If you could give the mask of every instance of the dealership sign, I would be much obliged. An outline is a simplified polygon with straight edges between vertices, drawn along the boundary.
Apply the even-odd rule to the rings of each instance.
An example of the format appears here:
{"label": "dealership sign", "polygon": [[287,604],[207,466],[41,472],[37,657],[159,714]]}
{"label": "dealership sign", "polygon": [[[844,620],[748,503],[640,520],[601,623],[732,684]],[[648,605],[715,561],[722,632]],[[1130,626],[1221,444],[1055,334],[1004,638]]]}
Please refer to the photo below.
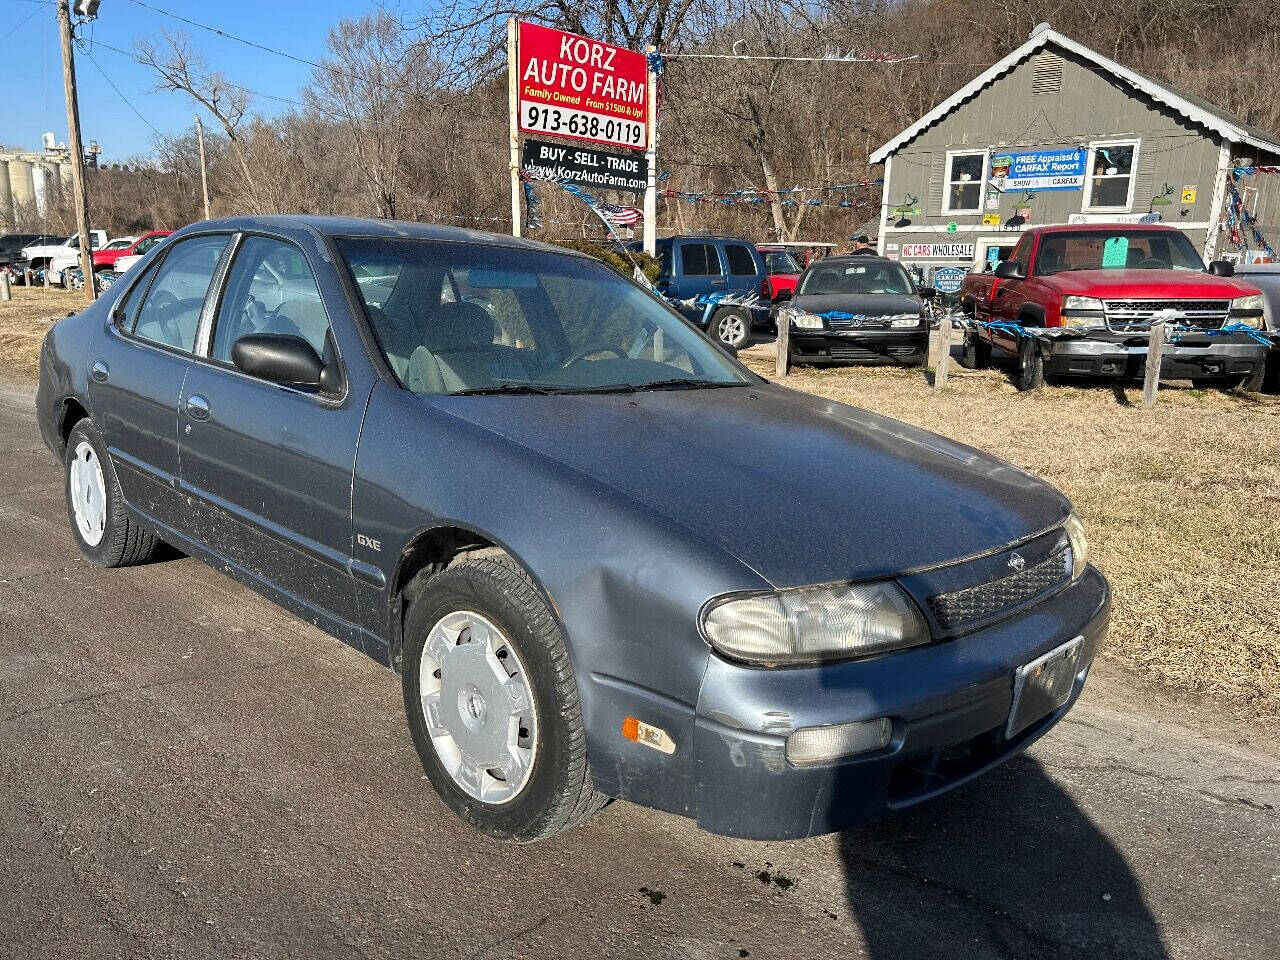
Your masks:
{"label": "dealership sign", "polygon": [[648,148],[648,73],[645,55],[588,38],[522,21],[517,24],[519,131],[564,137],[641,150]]}
{"label": "dealership sign", "polygon": [[901,255],[903,259],[946,259],[965,258],[972,259],[975,253],[975,243],[903,243],[901,249]]}
{"label": "dealership sign", "polygon": [[630,154],[622,155],[570,144],[525,140],[521,155],[521,168],[542,179],[569,182],[587,188],[600,188],[643,192],[647,189],[648,171],[647,159],[644,155]]}
{"label": "dealership sign", "polygon": [[932,284],[939,292],[949,294],[959,292],[967,272],[964,268],[956,267],[940,267],[934,270],[932,278]]}
{"label": "dealership sign", "polygon": [[1060,191],[1083,189],[1086,171],[1087,151],[1076,148],[992,155],[990,183],[1000,190]]}

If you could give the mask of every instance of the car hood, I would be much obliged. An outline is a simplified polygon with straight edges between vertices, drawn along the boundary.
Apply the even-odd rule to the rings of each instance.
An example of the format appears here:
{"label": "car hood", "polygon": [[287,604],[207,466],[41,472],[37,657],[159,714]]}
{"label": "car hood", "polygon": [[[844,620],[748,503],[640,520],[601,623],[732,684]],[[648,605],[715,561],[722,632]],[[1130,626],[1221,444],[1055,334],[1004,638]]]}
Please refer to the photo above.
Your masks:
{"label": "car hood", "polygon": [[1103,270],[1064,271],[1041,279],[1066,295],[1088,296],[1103,299],[1186,298],[1214,298],[1229,299],[1255,292],[1248,285],[1233,279],[1200,272],[1144,269]]}
{"label": "car hood", "polygon": [[917,297],[905,295],[879,294],[833,294],[829,295],[806,295],[794,298],[793,304],[796,308],[812,313],[843,312],[868,316],[882,316],[906,313],[918,314],[921,310],[921,301]]}
{"label": "car hood", "polygon": [[438,408],[590,478],[676,522],[735,557],[778,588],[886,576],[939,565],[1020,542],[1062,522],[1070,510],[1067,500],[1050,486],[1019,469],[972,448],[859,409],[770,385],[598,395],[431,397]]}

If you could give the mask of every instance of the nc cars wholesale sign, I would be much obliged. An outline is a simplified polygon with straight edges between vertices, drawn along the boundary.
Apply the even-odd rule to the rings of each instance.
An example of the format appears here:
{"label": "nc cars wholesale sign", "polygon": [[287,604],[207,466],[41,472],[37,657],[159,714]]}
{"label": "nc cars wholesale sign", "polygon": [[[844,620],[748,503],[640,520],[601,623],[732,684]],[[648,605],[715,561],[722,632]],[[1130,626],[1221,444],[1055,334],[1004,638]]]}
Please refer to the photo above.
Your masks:
{"label": "nc cars wholesale sign", "polygon": [[1076,148],[1019,153],[993,154],[991,158],[991,182],[997,189],[1007,192],[1013,190],[1056,191],[1082,189],[1085,180],[1087,151]]}
{"label": "nc cars wholesale sign", "polygon": [[646,56],[584,37],[521,21],[517,24],[519,127],[521,132],[553,135],[642,150],[647,148],[648,97]]}

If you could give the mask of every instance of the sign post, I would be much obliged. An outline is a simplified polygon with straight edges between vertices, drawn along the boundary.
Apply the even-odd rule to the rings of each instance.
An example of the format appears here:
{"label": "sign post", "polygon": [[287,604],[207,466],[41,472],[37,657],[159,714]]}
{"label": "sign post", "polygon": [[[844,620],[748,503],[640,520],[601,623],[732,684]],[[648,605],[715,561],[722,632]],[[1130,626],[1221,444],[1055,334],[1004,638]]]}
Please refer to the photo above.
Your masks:
{"label": "sign post", "polygon": [[[643,203],[643,249],[646,254],[656,257],[656,200],[657,178],[657,77],[646,57],[647,77],[647,96],[648,132],[646,153],[647,173],[647,183]],[[650,52],[656,52],[656,48],[650,47]]]}
{"label": "sign post", "polygon": [[512,235],[519,238],[522,234],[519,118],[518,35],[518,22],[514,17],[508,19],[507,25],[509,134],[509,155],[511,194]]}

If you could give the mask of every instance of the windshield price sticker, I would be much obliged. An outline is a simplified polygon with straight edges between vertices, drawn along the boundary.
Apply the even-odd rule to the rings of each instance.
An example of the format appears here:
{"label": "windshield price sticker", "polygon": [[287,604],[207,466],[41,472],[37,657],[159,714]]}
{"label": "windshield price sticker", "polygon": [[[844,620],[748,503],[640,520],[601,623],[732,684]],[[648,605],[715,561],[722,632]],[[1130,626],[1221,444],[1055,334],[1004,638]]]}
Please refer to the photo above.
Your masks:
{"label": "windshield price sticker", "polygon": [[519,129],[523,132],[565,137],[642,150],[647,148],[648,79],[646,58],[640,53],[535,24],[520,22],[518,28]]}

